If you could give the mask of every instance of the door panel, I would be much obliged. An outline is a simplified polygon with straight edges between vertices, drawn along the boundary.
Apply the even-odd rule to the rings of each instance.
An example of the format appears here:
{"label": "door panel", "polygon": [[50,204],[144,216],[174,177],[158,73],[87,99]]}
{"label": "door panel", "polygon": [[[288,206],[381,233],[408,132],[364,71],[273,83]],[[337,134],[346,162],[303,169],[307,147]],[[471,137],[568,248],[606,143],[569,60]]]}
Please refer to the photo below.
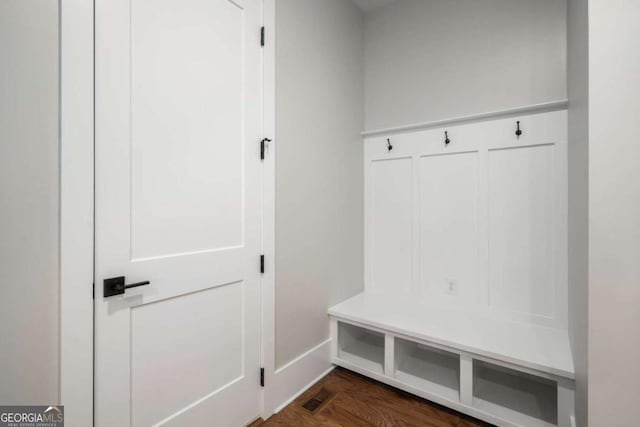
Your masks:
{"label": "door panel", "polygon": [[141,259],[228,248],[243,244],[242,214],[243,98],[244,53],[243,38],[244,10],[230,0],[189,0],[189,7],[174,7],[175,0],[131,0],[131,107],[133,122],[131,130],[132,259]]}
{"label": "door panel", "polygon": [[212,392],[228,387],[243,376],[243,366],[242,361],[244,329],[242,319],[244,300],[244,283],[238,282],[162,301],[135,307],[131,312],[132,396],[133,405],[132,412],[133,425],[151,425],[159,422]]}
{"label": "door panel", "polygon": [[[95,374],[96,426],[183,425],[187,423],[222,426],[240,426],[259,415],[259,334],[260,162],[257,150],[248,149],[261,139],[262,114],[261,55],[258,39],[261,15],[260,2],[219,0],[96,0],[96,357]],[[126,290],[124,294],[103,298],[103,279],[125,275],[127,283],[149,280],[151,284]]]}

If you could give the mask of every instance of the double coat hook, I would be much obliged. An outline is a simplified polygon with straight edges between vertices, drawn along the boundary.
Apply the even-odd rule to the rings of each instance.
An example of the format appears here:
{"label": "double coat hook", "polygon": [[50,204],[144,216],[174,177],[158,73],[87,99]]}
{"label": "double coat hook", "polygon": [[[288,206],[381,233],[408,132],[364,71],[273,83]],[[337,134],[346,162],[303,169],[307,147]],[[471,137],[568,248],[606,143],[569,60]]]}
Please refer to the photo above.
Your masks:
{"label": "double coat hook", "polygon": [[391,143],[390,144],[390,140],[391,139],[387,138],[387,148],[389,152],[392,151],[393,147]]}

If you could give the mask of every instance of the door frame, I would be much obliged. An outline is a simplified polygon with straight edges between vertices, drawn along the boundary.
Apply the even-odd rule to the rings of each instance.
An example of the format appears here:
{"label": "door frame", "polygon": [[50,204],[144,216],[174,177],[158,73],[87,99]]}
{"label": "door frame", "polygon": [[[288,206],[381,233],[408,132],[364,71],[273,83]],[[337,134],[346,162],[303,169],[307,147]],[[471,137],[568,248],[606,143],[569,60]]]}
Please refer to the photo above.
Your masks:
{"label": "door frame", "polygon": [[[59,403],[65,406],[66,421],[70,425],[93,425],[94,419],[94,301],[93,297],[94,277],[94,87],[95,80],[94,63],[94,0],[57,0],[59,5],[60,130],[60,337]],[[265,258],[265,273],[261,279],[261,300],[262,319],[260,343],[262,365],[265,369],[265,385],[259,395],[261,416],[268,418],[270,410],[264,406],[270,383],[275,371],[275,276],[274,272],[275,238],[275,145],[272,141],[265,157],[262,174],[262,245]],[[274,44],[275,0],[263,0],[263,25],[268,29],[266,42],[263,51],[263,131],[266,138],[275,140],[275,48]]]}
{"label": "door frame", "polygon": [[272,140],[268,147],[263,164],[262,239],[262,249],[265,259],[265,267],[261,282],[262,319],[261,343],[262,355],[261,359],[264,372],[264,385],[261,398],[262,418],[266,420],[274,412],[268,397],[272,395],[276,386],[275,375],[276,368],[275,355],[275,282],[276,278],[275,263],[275,176],[277,141],[276,126],[275,119],[276,115],[275,104],[276,100],[275,91],[275,42],[276,21],[275,14],[275,0],[263,0],[263,25],[265,29],[265,40],[263,48],[263,127],[264,137]]}
{"label": "door frame", "polygon": [[94,87],[93,0],[58,0],[59,10],[59,79],[60,209],[60,299],[59,338],[60,366],[59,403],[66,406],[65,414],[68,425],[93,425],[93,316],[94,244],[93,239],[94,223]]}

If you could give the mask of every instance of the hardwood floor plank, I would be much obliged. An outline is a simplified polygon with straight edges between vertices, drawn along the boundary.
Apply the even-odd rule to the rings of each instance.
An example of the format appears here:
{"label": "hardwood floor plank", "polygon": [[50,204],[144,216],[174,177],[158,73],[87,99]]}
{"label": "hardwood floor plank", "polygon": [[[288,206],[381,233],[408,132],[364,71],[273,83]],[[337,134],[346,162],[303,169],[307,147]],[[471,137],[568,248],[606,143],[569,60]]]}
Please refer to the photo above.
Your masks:
{"label": "hardwood floor plank", "polygon": [[[490,425],[420,398],[369,379],[341,368],[336,368],[280,412],[267,420],[253,423],[250,427],[314,427],[318,426],[335,427],[469,427],[491,426]],[[311,411],[304,408],[305,403],[314,398],[322,403],[313,402],[309,407],[316,408]]]}

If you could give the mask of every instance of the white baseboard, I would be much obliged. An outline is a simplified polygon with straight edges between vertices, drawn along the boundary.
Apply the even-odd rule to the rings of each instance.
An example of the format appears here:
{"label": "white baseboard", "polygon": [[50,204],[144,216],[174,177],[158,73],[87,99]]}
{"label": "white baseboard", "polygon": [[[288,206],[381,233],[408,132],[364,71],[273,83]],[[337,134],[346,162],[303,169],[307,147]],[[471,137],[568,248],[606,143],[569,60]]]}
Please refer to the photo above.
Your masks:
{"label": "white baseboard", "polygon": [[263,418],[266,419],[273,414],[279,412],[311,386],[331,371],[334,367],[331,362],[330,353],[330,349],[331,339],[328,339],[299,356],[295,359],[280,368],[276,370],[265,390],[265,404]]}
{"label": "white baseboard", "polygon": [[287,400],[274,410],[274,413],[278,413],[301,395],[312,386],[332,371],[336,367],[332,365],[330,367],[316,378],[311,381],[306,385],[304,386],[297,392]]}

